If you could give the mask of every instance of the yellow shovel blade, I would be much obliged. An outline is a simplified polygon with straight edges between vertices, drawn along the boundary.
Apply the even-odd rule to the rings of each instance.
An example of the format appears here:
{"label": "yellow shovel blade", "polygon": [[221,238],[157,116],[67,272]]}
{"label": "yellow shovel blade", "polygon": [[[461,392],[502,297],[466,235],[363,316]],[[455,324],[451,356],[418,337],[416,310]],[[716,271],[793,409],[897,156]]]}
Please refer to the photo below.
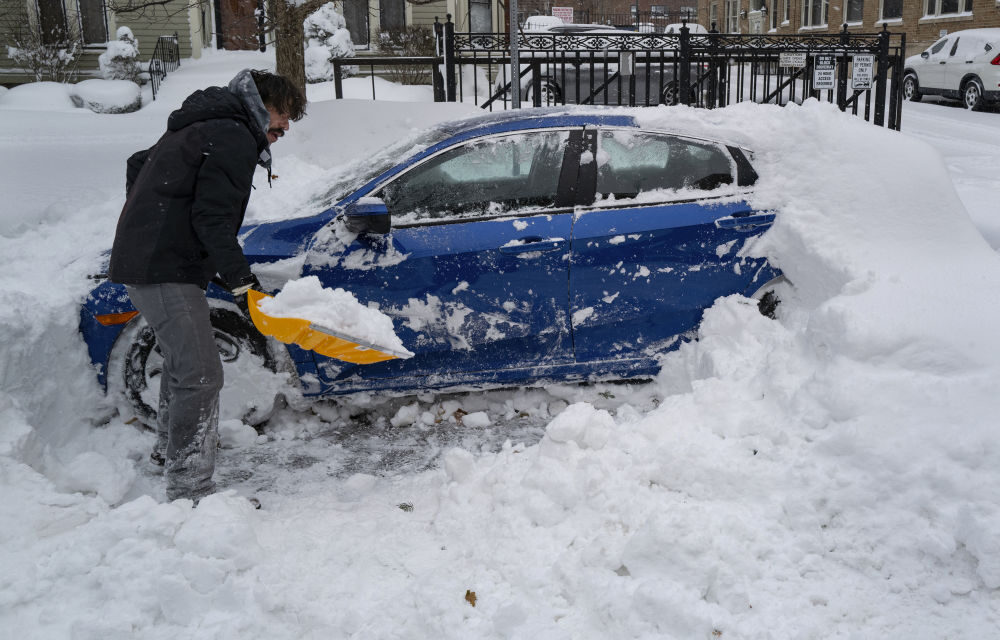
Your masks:
{"label": "yellow shovel blade", "polygon": [[271,296],[255,290],[250,290],[247,294],[250,313],[253,323],[262,334],[271,336],[286,344],[294,344],[332,358],[356,364],[367,364],[408,356],[390,349],[370,344],[361,340],[340,334],[330,329],[311,323],[306,319],[269,316],[262,312],[257,305],[260,300]]}

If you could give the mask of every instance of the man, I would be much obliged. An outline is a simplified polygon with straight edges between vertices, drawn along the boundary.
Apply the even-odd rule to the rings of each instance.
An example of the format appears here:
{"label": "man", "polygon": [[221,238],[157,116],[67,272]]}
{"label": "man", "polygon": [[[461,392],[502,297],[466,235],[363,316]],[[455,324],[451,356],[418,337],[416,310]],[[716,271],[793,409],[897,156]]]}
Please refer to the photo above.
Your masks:
{"label": "man", "polygon": [[167,131],[152,148],[136,153],[127,161],[126,202],[120,215],[110,261],[109,279],[125,285],[131,300],[153,330],[164,358],[157,417],[157,443],[150,460],[165,465],[167,499],[189,498],[196,502],[216,489],[213,480],[217,443],[219,393],[223,385],[223,369],[213,334],[205,292],[208,282],[218,274],[240,303],[249,288],[259,286],[237,240],[257,163],[266,168],[270,179],[270,146],[283,136],[291,121],[304,116],[305,98],[296,86],[284,77],[262,71],[243,70],[225,87],[212,87],[194,92],[168,119]]}

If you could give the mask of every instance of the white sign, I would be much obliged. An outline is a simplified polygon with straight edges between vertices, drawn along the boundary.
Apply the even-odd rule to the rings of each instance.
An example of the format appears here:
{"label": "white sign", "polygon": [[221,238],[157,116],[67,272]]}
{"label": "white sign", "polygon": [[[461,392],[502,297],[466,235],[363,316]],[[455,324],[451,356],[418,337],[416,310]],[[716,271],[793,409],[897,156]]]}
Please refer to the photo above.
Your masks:
{"label": "white sign", "polygon": [[852,88],[856,90],[861,89],[871,89],[873,85],[874,69],[875,58],[874,54],[856,54],[853,56],[852,75]]}
{"label": "white sign", "polygon": [[800,68],[805,67],[807,54],[804,52],[781,52],[779,55],[779,67],[791,67]]}
{"label": "white sign", "polygon": [[815,55],[813,78],[813,90],[830,90],[835,88],[835,61],[834,56],[827,54]]}
{"label": "white sign", "polygon": [[552,16],[558,17],[563,20],[564,23],[573,23],[573,14],[574,10],[573,7],[552,7]]}

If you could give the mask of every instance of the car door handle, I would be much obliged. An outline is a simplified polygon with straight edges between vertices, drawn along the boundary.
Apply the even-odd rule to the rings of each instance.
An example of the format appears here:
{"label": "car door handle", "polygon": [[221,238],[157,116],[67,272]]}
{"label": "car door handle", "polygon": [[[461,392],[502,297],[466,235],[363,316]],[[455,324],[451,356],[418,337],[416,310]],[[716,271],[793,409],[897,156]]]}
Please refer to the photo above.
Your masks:
{"label": "car door handle", "polygon": [[499,248],[500,253],[504,254],[513,255],[534,252],[544,252],[556,250],[565,245],[566,241],[564,238],[553,238],[528,237],[517,239]]}
{"label": "car door handle", "polygon": [[775,218],[775,214],[757,214],[759,215],[736,216],[725,217],[717,219],[715,223],[718,228],[722,228],[733,229],[738,231],[749,230],[754,228],[771,224]]}

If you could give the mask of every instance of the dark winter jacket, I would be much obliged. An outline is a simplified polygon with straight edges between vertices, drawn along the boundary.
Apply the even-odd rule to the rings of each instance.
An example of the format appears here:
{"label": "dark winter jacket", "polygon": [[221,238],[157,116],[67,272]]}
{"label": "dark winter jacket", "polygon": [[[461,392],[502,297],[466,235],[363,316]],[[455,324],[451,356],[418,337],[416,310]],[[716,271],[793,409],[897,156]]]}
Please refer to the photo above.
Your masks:
{"label": "dark winter jacket", "polygon": [[205,288],[216,272],[233,287],[252,275],[237,239],[249,197],[256,163],[260,162],[269,169],[268,116],[248,72],[242,72],[227,88],[213,87],[193,93],[168,119],[168,130],[152,148],[132,155],[128,162],[126,182],[127,198],[119,219],[109,267],[110,280],[125,284],[189,283]]}

